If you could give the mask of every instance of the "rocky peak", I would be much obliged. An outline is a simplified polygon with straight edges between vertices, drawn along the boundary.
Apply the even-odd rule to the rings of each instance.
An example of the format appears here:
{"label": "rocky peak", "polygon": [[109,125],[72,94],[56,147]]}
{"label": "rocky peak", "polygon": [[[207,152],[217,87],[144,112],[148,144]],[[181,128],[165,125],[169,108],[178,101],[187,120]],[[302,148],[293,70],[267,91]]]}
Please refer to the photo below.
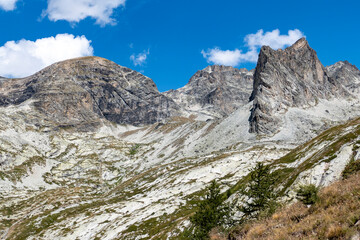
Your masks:
{"label": "rocky peak", "polygon": [[303,37],[301,38],[295,42],[295,43],[291,46],[286,50],[290,51],[291,49],[297,51],[295,50],[303,49],[304,49],[304,48],[309,50],[311,49],[308,43],[308,42],[305,37]]}
{"label": "rocky peak", "polygon": [[254,76],[254,82],[253,91],[250,99],[254,101],[250,119],[250,132],[269,134],[277,132],[282,124],[279,114],[284,113],[290,107],[304,107],[316,104],[318,99],[329,99],[335,96],[346,95],[347,91],[342,86],[339,82],[329,77],[327,72],[319,60],[315,51],[309,45],[305,38],[301,38],[293,45],[283,50],[274,50],[266,46],[262,47],[260,53]]}
{"label": "rocky peak", "polygon": [[108,60],[97,57],[84,57],[56,63],[27,78],[19,79],[8,79],[0,84],[0,106],[5,106],[11,104],[19,104],[31,98],[34,102],[35,109],[47,119],[61,126],[82,126],[86,129],[90,126],[98,125],[103,118],[116,123],[137,125],[148,124],[163,120],[176,113],[178,106],[170,99],[160,93],[151,79],[137,72],[125,67],[120,66]]}
{"label": "rocky peak", "polygon": [[347,61],[340,61],[326,68],[328,75],[345,86],[349,91],[350,92],[357,96],[360,92],[360,72],[358,68]]}
{"label": "rocky peak", "polygon": [[249,71],[245,69],[239,69],[228,66],[212,65],[195,73],[190,79],[187,85],[179,89],[166,92],[165,94],[172,99],[184,109],[191,112],[200,112],[211,117],[218,117],[220,118],[226,116],[242,105],[246,104],[249,100],[250,94],[252,90],[253,75],[253,71]]}

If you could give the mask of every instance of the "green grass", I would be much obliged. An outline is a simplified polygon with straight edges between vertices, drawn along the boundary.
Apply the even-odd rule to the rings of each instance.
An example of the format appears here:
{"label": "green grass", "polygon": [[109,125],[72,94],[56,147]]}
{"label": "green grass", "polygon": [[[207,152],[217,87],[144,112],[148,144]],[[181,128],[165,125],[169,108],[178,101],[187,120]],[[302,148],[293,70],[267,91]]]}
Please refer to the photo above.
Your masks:
{"label": "green grass", "polygon": [[4,180],[6,178],[14,182],[20,181],[22,178],[32,171],[32,168],[36,165],[44,165],[46,162],[45,158],[41,156],[33,156],[28,159],[21,164],[13,167],[11,170],[4,171],[0,171],[0,178]]}

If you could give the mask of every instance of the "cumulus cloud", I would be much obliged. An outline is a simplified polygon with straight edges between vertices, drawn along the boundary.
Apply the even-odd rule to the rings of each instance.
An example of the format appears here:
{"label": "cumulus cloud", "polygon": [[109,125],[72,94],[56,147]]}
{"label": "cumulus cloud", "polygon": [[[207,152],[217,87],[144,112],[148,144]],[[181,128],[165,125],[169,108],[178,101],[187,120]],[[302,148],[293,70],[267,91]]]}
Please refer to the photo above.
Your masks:
{"label": "cumulus cloud", "polygon": [[17,0],[0,0],[0,8],[6,11],[11,11],[15,9],[16,8],[16,4]]}
{"label": "cumulus cloud", "polygon": [[209,49],[206,51],[202,50],[201,52],[204,58],[206,58],[209,63],[218,64],[218,65],[235,66],[236,66],[240,64],[238,63],[252,61],[250,62],[256,61],[257,57],[257,52],[255,51],[249,51],[245,53],[242,53],[242,51],[238,49],[232,50],[222,50],[218,48],[213,48],[215,49]]}
{"label": "cumulus cloud", "polygon": [[150,52],[149,51],[148,49],[147,51],[143,51],[143,52],[136,55],[137,54],[132,54],[130,57],[130,59],[135,66],[141,66],[145,63],[146,63],[147,58]]}
{"label": "cumulus cloud", "polygon": [[222,50],[218,47],[211,49],[206,50],[208,51],[202,50],[201,52],[203,56],[209,63],[222,65],[233,66],[237,66],[241,63],[246,62],[257,62],[259,48],[264,45],[269,46],[274,49],[284,48],[291,45],[304,36],[302,32],[299,29],[289,30],[287,35],[280,35],[280,31],[276,29],[270,32],[264,32],[262,29],[257,32],[258,33],[246,35],[244,39],[245,45],[248,49],[246,52],[242,52],[242,51],[238,49],[232,50]]}
{"label": "cumulus cloud", "polygon": [[69,34],[58,34],[57,36],[53,37],[39,39],[35,41],[30,41],[24,39],[16,42],[14,41],[7,41],[4,46],[0,47],[0,75],[8,77],[24,77],[32,74],[53,63],[72,58],[93,55],[93,49],[90,42],[85,36],[76,36]]}
{"label": "cumulus cloud", "polygon": [[244,42],[245,41],[250,48],[260,47],[264,45],[269,46],[274,49],[285,48],[283,47],[289,46],[296,42],[296,41],[304,36],[302,32],[301,31],[297,29],[293,30],[289,30],[287,35],[280,35],[280,33],[279,29],[276,29],[270,32],[266,32],[265,34],[262,29],[257,32],[258,33],[252,34],[248,34],[245,38]]}
{"label": "cumulus cloud", "polygon": [[126,0],[48,0],[48,5],[47,9],[43,12],[43,16],[48,15],[48,18],[53,21],[64,20],[73,23],[77,23],[86,18],[90,17],[96,20],[96,24],[103,26],[107,24],[114,24],[117,22],[112,18],[113,10],[121,6],[125,6]]}

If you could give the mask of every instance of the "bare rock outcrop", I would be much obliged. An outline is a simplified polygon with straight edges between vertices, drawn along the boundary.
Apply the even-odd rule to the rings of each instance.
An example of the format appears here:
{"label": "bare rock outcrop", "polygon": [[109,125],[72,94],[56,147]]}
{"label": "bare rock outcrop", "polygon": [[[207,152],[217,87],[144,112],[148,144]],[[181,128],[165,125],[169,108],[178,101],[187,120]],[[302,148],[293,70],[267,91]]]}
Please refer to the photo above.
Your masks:
{"label": "bare rock outcrop", "polygon": [[296,107],[305,108],[311,105],[315,105],[319,99],[329,99],[335,97],[344,97],[349,95],[348,91],[334,78],[330,77],[328,73],[319,60],[315,51],[309,45],[305,38],[303,38],[284,50],[274,50],[267,46],[262,47],[260,53],[254,76],[254,81],[253,90],[250,100],[253,100],[253,107],[251,111],[250,122],[250,132],[265,134],[272,134],[277,132],[282,124],[281,114],[285,113],[289,107]]}
{"label": "bare rock outcrop", "polygon": [[239,107],[244,105],[249,102],[249,98],[252,91],[253,79],[253,71],[249,71],[245,69],[239,69],[228,66],[213,65],[206,68],[195,73],[184,87],[176,90],[171,90],[164,93],[171,98],[180,106],[184,109],[191,112],[200,112],[210,116],[221,118],[231,113]]}
{"label": "bare rock outcrop", "polygon": [[17,79],[0,79],[0,106],[6,106],[10,104],[19,104],[31,98],[34,102],[35,109],[48,120],[59,126],[81,126],[85,129],[90,126],[96,126],[104,118],[114,123],[136,125],[149,124],[163,120],[177,113],[178,107],[175,102],[159,92],[154,82],[149,78],[128,68],[120,66],[108,60],[97,57],[85,57],[56,63],[27,78]]}

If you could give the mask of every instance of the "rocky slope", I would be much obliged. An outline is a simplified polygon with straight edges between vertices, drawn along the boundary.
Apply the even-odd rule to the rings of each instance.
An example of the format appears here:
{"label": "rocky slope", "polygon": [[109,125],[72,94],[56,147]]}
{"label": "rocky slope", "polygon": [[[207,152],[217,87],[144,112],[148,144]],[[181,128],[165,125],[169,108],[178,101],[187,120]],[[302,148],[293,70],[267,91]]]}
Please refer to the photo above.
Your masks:
{"label": "rocky slope", "polygon": [[75,126],[87,130],[91,127],[98,126],[102,118],[115,123],[137,125],[158,122],[176,114],[178,107],[173,101],[160,93],[152,80],[130,69],[118,65],[110,61],[96,57],[86,57],[57,63],[50,66],[32,76],[21,79],[4,79],[0,81],[0,106],[17,105],[29,99],[33,99],[36,110],[43,116],[39,118],[44,118],[58,126]]}
{"label": "rocky slope", "polygon": [[241,106],[247,104],[252,90],[253,80],[253,71],[249,71],[245,69],[237,69],[232,67],[213,65],[197,72],[191,77],[188,84],[181,88],[176,90],[171,90],[164,93],[167,96],[172,99],[184,109],[190,112],[197,114],[201,113],[211,118],[215,117],[220,118],[228,115]]}

